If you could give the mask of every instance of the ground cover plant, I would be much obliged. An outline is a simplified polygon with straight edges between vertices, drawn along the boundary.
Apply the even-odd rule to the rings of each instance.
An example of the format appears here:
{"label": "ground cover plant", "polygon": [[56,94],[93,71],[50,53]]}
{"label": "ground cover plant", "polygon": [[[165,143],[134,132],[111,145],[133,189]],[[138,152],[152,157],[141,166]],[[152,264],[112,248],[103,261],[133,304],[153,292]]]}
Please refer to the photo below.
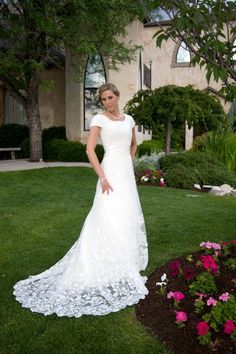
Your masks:
{"label": "ground cover plant", "polygon": [[[12,287],[18,280],[43,271],[59,260],[77,239],[86,216],[91,207],[95,190],[97,178],[92,170],[87,168],[53,168],[37,170],[16,172],[5,172],[0,174],[1,187],[0,192],[0,238],[1,242],[0,253],[0,322],[1,326],[0,337],[0,353],[7,354],[63,354],[67,353],[80,354],[110,353],[125,354],[164,354],[171,353],[164,345],[147,331],[136,318],[134,305],[119,312],[100,317],[86,316],[78,319],[70,318],[59,318],[54,315],[47,317],[22,308],[15,300],[12,294]],[[144,274],[149,275],[157,268],[174,258],[197,251],[199,243],[207,239],[216,242],[222,240],[229,241],[236,238],[235,219],[236,197],[216,197],[206,194],[192,192],[185,190],[139,186],[140,197],[146,222],[149,246],[149,264]],[[153,311],[153,317],[160,315]]]}

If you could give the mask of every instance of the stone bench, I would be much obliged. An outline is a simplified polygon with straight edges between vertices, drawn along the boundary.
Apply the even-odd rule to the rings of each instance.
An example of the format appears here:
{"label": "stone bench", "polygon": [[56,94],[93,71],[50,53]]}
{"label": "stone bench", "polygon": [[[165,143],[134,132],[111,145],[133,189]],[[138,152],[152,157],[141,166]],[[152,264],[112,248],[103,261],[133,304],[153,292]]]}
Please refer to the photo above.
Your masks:
{"label": "stone bench", "polygon": [[8,148],[0,148],[0,152],[3,151],[3,152],[6,151],[10,151],[11,153],[11,159],[15,159],[15,153],[16,151],[20,151],[22,149],[19,147],[10,147]]}

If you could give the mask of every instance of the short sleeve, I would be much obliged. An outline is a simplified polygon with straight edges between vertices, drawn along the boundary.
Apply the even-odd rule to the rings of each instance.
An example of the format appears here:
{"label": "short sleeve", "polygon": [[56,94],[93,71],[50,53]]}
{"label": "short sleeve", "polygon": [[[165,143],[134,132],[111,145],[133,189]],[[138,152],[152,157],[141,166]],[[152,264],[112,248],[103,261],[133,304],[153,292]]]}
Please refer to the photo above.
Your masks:
{"label": "short sleeve", "polygon": [[131,127],[133,128],[135,126],[135,122],[133,118],[130,116],[129,115],[130,119]]}
{"label": "short sleeve", "polygon": [[103,117],[102,119],[101,115],[95,115],[92,119],[90,123],[90,128],[94,126],[96,126],[102,128],[103,124]]}

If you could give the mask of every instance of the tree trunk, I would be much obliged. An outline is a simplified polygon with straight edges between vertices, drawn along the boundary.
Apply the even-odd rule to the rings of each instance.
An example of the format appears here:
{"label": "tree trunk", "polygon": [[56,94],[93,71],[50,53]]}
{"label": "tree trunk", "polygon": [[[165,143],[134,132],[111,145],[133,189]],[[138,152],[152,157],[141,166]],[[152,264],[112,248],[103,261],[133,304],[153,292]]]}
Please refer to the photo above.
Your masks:
{"label": "tree trunk", "polygon": [[166,143],[165,150],[166,154],[170,154],[171,148],[171,119],[168,118],[166,125]]}
{"label": "tree trunk", "polygon": [[30,162],[37,162],[42,160],[42,133],[40,117],[38,101],[38,94],[39,76],[37,72],[33,72],[31,77],[28,83],[27,94],[26,113],[29,124],[30,142]]}

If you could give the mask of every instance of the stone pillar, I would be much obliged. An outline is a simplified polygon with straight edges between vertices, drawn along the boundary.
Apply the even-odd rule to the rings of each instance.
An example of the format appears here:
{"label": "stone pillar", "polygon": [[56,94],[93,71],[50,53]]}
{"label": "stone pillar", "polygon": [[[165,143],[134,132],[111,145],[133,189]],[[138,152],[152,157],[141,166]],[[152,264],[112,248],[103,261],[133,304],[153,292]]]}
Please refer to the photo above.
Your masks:
{"label": "stone pillar", "polygon": [[66,135],[68,140],[73,141],[77,141],[81,140],[83,133],[83,87],[82,83],[78,79],[78,74],[73,64],[74,60],[79,60],[79,58],[72,58],[71,54],[68,52],[66,53],[65,68],[65,87],[65,117]]}
{"label": "stone pillar", "polygon": [[185,150],[188,150],[192,148],[193,140],[193,128],[192,126],[189,130],[188,125],[186,121],[185,126]]}

